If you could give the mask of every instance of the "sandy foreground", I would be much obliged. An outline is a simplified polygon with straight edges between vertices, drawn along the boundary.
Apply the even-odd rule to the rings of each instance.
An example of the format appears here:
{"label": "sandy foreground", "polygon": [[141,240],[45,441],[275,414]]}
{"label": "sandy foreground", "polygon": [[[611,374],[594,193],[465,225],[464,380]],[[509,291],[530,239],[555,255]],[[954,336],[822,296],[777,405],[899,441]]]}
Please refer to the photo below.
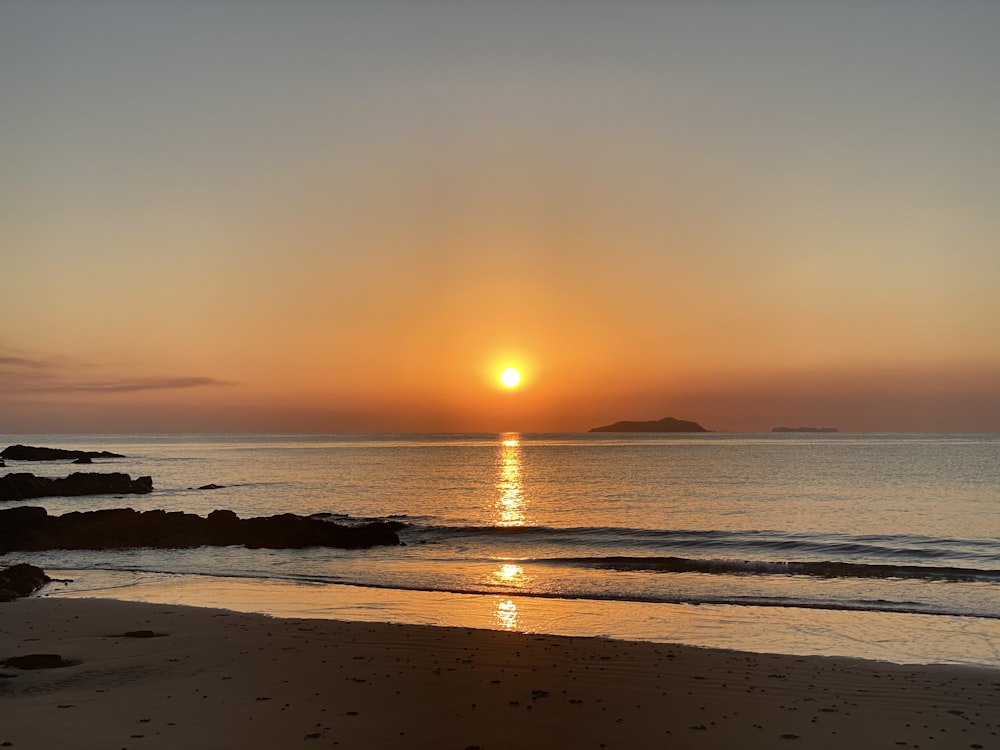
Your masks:
{"label": "sandy foreground", "polygon": [[217,610],[88,599],[25,599],[0,606],[0,659],[36,653],[58,654],[75,665],[31,670],[0,666],[0,747],[109,749],[208,748],[535,748],[1000,748],[1000,670],[937,666],[904,666],[831,658],[764,655],[648,643],[392,624],[282,619]]}

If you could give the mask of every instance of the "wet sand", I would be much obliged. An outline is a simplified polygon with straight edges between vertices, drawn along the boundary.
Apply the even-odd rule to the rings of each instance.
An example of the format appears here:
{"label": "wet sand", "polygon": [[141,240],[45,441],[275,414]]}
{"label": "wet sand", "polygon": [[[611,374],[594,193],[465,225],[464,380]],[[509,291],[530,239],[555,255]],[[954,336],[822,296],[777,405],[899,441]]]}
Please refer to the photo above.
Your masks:
{"label": "wet sand", "polygon": [[835,658],[765,655],[649,643],[393,624],[283,619],[218,610],[89,599],[25,599],[0,606],[0,659],[38,653],[58,654],[72,665],[36,671],[0,666],[0,747],[27,748],[457,748],[734,748],[978,748],[1000,747],[1000,670],[942,666],[904,666]]}

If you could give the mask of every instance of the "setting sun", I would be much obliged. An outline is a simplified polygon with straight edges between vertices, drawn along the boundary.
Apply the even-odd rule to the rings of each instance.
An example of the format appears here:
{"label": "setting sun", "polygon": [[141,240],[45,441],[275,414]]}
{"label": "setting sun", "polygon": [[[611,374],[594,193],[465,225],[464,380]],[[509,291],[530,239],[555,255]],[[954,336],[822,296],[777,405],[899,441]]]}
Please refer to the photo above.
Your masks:
{"label": "setting sun", "polygon": [[500,378],[503,385],[508,388],[514,388],[521,382],[521,376],[519,371],[513,368],[507,368],[501,373]]}

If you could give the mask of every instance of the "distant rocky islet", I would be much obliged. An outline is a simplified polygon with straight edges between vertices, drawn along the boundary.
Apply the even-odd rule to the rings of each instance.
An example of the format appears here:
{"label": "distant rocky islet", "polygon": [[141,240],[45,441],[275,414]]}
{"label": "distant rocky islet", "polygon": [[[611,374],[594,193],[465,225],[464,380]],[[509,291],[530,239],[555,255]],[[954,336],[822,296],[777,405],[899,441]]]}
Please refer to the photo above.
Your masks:
{"label": "distant rocky islet", "polygon": [[620,421],[610,425],[591,428],[588,432],[595,433],[603,432],[622,433],[703,433],[710,432],[695,421],[681,420],[670,416],[659,420],[651,421]]}
{"label": "distant rocky islet", "polygon": [[[695,421],[677,419],[673,417],[666,417],[660,420],[642,421],[621,421],[608,425],[591,428],[588,432],[595,433],[607,432],[612,433],[704,433],[711,432]],[[794,427],[780,426],[772,429],[771,433],[836,433],[840,431],[835,427],[824,427],[802,426]]]}
{"label": "distant rocky islet", "polygon": [[82,462],[91,462],[95,458],[125,458],[125,456],[107,451],[85,451],[21,445],[17,444],[8,447],[0,451],[0,458],[19,461],[50,461],[66,459],[71,459]]}

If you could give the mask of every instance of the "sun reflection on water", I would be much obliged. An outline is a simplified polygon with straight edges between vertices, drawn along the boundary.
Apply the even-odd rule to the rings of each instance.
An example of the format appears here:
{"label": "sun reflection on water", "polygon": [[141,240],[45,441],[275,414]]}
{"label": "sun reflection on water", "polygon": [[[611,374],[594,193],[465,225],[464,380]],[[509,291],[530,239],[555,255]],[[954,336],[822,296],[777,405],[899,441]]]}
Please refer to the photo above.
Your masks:
{"label": "sun reflection on water", "polygon": [[494,618],[498,626],[505,630],[516,630],[518,626],[518,614],[517,605],[511,599],[497,599],[496,608]]}
{"label": "sun reflection on water", "polygon": [[522,566],[511,563],[503,563],[498,570],[493,573],[493,578],[496,583],[507,585],[521,586],[524,582],[524,570]]}
{"label": "sun reflection on water", "polygon": [[505,433],[502,437],[497,456],[497,478],[496,482],[497,496],[494,506],[494,525],[508,527],[526,525],[526,502],[524,497],[522,479],[520,433]]}

